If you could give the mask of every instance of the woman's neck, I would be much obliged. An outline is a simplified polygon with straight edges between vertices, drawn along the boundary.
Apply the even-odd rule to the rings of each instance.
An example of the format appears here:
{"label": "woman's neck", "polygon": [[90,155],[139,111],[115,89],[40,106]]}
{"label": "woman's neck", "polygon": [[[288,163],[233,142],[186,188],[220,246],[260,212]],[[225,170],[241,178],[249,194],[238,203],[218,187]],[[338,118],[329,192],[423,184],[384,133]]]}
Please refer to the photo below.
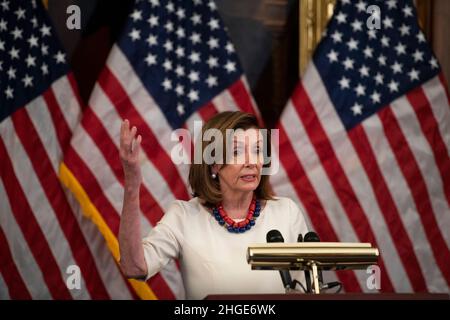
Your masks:
{"label": "woman's neck", "polygon": [[225,211],[231,219],[241,219],[247,216],[249,206],[253,197],[253,191],[243,193],[235,194],[231,194],[223,193],[223,199],[222,204]]}

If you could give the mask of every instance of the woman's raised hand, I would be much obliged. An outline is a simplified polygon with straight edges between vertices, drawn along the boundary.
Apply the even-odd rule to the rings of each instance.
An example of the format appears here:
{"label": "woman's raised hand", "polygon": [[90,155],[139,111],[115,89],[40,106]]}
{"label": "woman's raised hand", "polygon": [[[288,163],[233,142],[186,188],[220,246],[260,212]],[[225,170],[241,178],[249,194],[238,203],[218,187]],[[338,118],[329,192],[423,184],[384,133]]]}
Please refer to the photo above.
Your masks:
{"label": "woman's raised hand", "polygon": [[121,125],[120,134],[120,156],[124,172],[125,179],[122,211],[120,220],[119,233],[120,267],[128,278],[144,278],[147,273],[147,269],[142,242],[141,235],[140,213],[139,206],[139,191],[142,180],[139,157],[141,140],[143,140],[139,134],[136,138],[137,129],[134,125],[130,130],[130,124],[128,120],[124,120]]}
{"label": "woman's raised hand", "polygon": [[130,130],[130,124],[127,119],[122,122],[120,132],[120,149],[119,151],[122,164],[126,181],[138,183],[140,184],[141,180],[141,172],[139,160],[140,148],[141,143],[142,139],[141,134],[136,137],[137,129],[134,125]]}

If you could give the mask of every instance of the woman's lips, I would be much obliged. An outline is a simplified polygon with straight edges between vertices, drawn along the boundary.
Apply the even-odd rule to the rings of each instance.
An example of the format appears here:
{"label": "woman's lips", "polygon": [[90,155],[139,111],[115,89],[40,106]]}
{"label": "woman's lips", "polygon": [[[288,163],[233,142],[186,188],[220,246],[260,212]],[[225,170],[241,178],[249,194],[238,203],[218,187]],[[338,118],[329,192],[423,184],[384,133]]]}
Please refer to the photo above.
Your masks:
{"label": "woman's lips", "polygon": [[245,181],[248,182],[252,182],[256,180],[256,176],[254,175],[243,175],[245,176],[241,176],[240,178]]}

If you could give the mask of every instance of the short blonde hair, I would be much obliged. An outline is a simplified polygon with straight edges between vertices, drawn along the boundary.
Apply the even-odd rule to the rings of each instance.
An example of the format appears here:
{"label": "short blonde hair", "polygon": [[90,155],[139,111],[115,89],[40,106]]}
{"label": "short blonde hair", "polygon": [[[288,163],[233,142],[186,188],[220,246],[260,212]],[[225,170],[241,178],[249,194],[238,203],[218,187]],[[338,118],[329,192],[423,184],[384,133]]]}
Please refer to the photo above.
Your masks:
{"label": "short blonde hair", "polygon": [[[202,160],[200,164],[192,163],[190,167],[189,176],[189,182],[193,192],[193,196],[197,196],[204,201],[204,205],[211,207],[215,206],[223,200],[219,180],[211,178],[211,165],[205,163],[202,156]],[[252,128],[261,129],[255,116],[251,114],[238,111],[228,111],[219,113],[210,119],[202,128],[202,138],[206,130],[211,129],[217,129],[222,133],[222,137],[226,138],[226,130],[231,129],[235,130],[240,129],[246,130]],[[268,175],[262,175],[260,182],[255,192],[256,198],[263,200],[273,200],[273,193],[270,187]],[[201,143],[201,148],[202,154],[205,149],[211,142],[206,142],[199,138],[199,143]],[[268,153],[270,156],[270,143],[267,143]],[[270,134],[266,140],[270,141]],[[269,163],[263,166],[269,166]],[[225,140],[222,144],[225,145]]]}

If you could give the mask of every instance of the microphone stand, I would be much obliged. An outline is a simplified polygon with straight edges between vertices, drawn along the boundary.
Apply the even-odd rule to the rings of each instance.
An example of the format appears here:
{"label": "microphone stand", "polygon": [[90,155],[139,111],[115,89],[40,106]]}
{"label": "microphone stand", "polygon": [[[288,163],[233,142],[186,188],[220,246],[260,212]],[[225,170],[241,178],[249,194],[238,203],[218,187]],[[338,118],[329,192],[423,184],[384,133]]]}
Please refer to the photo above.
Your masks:
{"label": "microphone stand", "polygon": [[312,260],[311,265],[313,281],[313,293],[316,294],[320,294],[319,274],[318,271],[317,264],[313,261]]}

